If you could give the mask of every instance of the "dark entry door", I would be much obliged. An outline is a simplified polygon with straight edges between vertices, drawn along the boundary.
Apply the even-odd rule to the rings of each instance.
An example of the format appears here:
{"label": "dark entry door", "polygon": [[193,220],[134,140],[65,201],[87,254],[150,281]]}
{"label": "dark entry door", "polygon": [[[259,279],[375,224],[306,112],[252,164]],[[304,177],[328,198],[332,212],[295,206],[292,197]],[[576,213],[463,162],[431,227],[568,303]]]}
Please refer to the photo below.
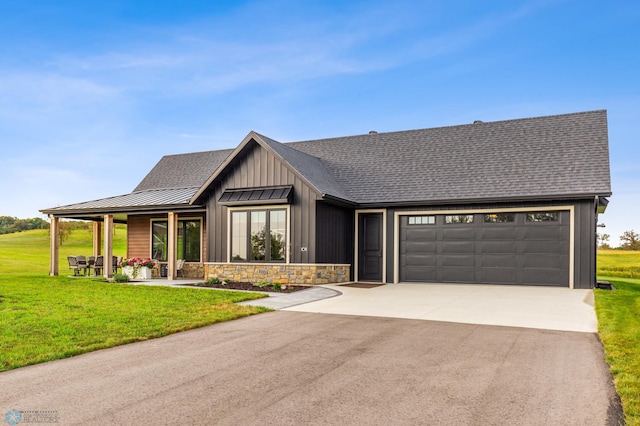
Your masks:
{"label": "dark entry door", "polygon": [[382,213],[367,213],[359,215],[359,223],[358,227],[359,231],[358,244],[358,279],[366,281],[382,281]]}

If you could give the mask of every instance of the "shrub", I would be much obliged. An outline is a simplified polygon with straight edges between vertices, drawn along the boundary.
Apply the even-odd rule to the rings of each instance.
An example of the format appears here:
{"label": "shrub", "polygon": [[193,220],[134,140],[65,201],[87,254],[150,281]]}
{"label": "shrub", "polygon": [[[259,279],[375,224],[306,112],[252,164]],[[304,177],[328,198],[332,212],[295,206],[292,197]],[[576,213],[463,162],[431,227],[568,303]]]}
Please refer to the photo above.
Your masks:
{"label": "shrub", "polygon": [[213,278],[209,278],[207,282],[209,283],[207,284],[220,284],[221,282],[221,280],[217,277],[211,277]]}
{"label": "shrub", "polygon": [[268,286],[269,284],[270,283],[264,280],[261,280],[256,283],[253,283],[253,286],[262,288]]}
{"label": "shrub", "polygon": [[227,278],[228,279],[224,279],[224,282],[225,284],[229,284],[233,281],[231,279]]}
{"label": "shrub", "polygon": [[129,276],[124,274],[114,274],[113,279],[114,282],[120,283],[129,282]]}

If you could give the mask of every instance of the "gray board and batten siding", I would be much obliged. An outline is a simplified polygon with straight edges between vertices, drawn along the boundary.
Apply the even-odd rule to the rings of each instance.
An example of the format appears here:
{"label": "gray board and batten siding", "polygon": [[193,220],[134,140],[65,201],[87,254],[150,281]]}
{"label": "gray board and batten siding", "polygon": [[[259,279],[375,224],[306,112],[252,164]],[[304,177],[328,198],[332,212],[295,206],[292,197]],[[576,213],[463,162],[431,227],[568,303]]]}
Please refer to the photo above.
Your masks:
{"label": "gray board and batten siding", "polygon": [[[322,198],[308,183],[272,153],[253,142],[249,142],[237,156],[237,160],[229,165],[223,174],[216,179],[215,186],[208,199],[208,218],[214,231],[208,234],[209,249],[208,262],[226,262],[228,257],[226,232],[228,225],[228,207],[222,205],[218,202],[224,191],[230,188],[256,188],[289,185],[293,187],[292,201],[289,207],[290,232],[289,262],[294,263],[318,263],[321,258],[323,263],[345,263],[349,258],[347,251],[349,244],[337,250],[337,241],[345,241],[343,232],[349,232],[352,228],[349,217],[353,214],[342,208],[321,203],[315,203]],[[322,242],[318,244],[316,237],[316,229],[323,235]],[[318,226],[316,220],[317,215],[322,218],[322,224]],[[219,233],[225,233],[223,239]]]}

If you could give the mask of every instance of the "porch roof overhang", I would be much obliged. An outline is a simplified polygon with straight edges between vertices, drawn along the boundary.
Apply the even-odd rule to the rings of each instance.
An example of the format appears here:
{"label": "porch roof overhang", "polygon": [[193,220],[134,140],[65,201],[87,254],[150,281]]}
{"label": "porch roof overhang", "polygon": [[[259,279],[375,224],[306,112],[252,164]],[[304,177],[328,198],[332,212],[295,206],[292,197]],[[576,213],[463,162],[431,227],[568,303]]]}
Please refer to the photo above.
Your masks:
{"label": "porch roof overhang", "polygon": [[170,189],[159,189],[134,192],[127,194],[84,202],[40,210],[42,214],[52,215],[56,217],[84,220],[101,220],[106,215],[114,215],[114,222],[126,223],[128,215],[139,214],[161,214],[171,212],[206,212],[205,206],[188,204],[190,199],[198,188],[172,188]]}

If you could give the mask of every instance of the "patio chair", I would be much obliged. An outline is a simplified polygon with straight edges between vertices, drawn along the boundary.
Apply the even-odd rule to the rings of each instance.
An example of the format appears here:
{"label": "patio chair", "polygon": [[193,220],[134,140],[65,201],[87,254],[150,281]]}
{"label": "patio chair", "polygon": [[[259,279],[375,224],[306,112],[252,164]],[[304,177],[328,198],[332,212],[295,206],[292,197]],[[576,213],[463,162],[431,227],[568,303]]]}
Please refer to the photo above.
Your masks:
{"label": "patio chair", "polygon": [[95,276],[97,276],[102,274],[102,270],[104,267],[104,258],[101,254],[95,258],[94,269]]}
{"label": "patio chair", "polygon": [[184,269],[185,259],[178,259],[176,265],[177,275],[182,276],[183,279],[184,277]]}
{"label": "patio chair", "polygon": [[78,268],[78,264],[76,256],[68,256],[67,259],[68,259],[69,269],[72,269],[75,277],[76,276],[77,276],[79,272]]}
{"label": "patio chair", "polygon": [[121,268],[121,264],[122,258],[121,256],[113,256],[112,259],[112,267],[113,273],[117,273],[119,268]]}
{"label": "patio chair", "polygon": [[89,256],[87,259],[87,267],[89,274],[90,276],[91,274],[91,269],[94,268],[95,260],[95,256]]}
{"label": "patio chair", "polygon": [[86,275],[88,267],[86,257],[81,255],[80,256],[76,256],[77,264],[78,271],[82,270],[83,274]]}

